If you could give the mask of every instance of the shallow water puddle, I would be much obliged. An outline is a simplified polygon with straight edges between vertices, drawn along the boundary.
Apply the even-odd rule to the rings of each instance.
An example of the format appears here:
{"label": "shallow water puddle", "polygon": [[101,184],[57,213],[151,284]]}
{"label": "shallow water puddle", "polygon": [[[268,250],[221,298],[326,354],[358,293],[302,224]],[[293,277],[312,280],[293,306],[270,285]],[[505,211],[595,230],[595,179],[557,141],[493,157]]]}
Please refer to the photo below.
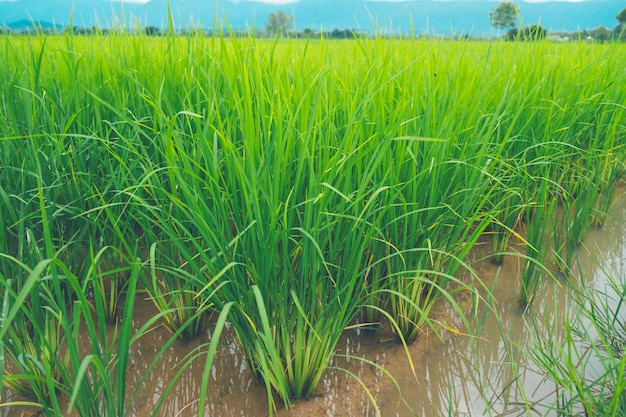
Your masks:
{"label": "shallow water puddle", "polygon": [[[294,402],[294,411],[280,409],[274,414],[280,417],[290,416],[313,417],[376,416],[376,411],[361,383],[365,385],[377,403],[381,416],[501,416],[546,415],[545,405],[554,403],[554,387],[523,358],[514,344],[530,341],[534,332],[552,331],[548,324],[562,319],[571,313],[574,304],[569,294],[557,283],[546,281],[532,308],[536,316],[542,318],[533,330],[517,303],[519,281],[520,261],[509,256],[500,268],[481,258],[489,252],[490,243],[478,244],[471,261],[475,270],[488,287],[494,287],[493,311],[483,316],[482,308],[474,319],[478,337],[447,335],[443,343],[427,331],[409,348],[415,371],[414,375],[404,350],[389,334],[355,330],[347,331],[339,345],[338,354],[312,400]],[[214,361],[210,377],[210,386],[205,415],[213,417],[263,417],[268,415],[266,387],[252,376],[243,357],[238,353],[232,331],[227,330],[222,336],[221,347]],[[202,345],[210,342],[210,329],[203,337],[188,343],[175,343],[157,363],[147,379],[142,381],[143,376],[169,336],[164,329],[158,328],[141,338],[132,351],[133,360],[127,382],[131,390],[141,384],[134,406],[132,417],[147,417],[162,399],[169,382],[189,356],[202,352]],[[606,271],[626,273],[626,196],[617,201],[612,219],[600,230],[592,230],[585,240],[580,257],[580,270],[587,283],[598,288],[606,287]],[[164,399],[159,416],[196,417],[205,356],[201,355],[183,372],[173,391]],[[140,300],[137,306],[137,327],[156,313],[149,301]],[[387,375],[371,363],[384,367],[397,380],[402,396]],[[0,408],[0,417],[20,415],[16,408]],[[442,317],[451,316],[443,304],[438,312]],[[340,368],[344,368],[361,378],[359,382]],[[529,399],[532,405],[529,410],[522,398]]]}
{"label": "shallow water puddle", "polygon": [[[450,339],[438,349],[430,349],[428,357],[424,364],[424,372],[416,381],[405,372],[396,374],[412,412],[406,407],[383,407],[380,412],[384,416],[432,416],[443,415],[466,416],[491,416],[554,415],[547,412],[546,408],[555,402],[555,387],[539,373],[534,366],[526,361],[513,344],[530,342],[536,333],[544,334],[548,331],[558,334],[560,330],[549,328],[550,323],[561,322],[573,311],[574,303],[570,293],[554,282],[545,282],[532,308],[539,321],[531,322],[520,310],[517,303],[518,281],[517,272],[521,266],[513,259],[507,259],[499,270],[488,262],[482,261],[474,266],[481,277],[488,282],[497,274],[498,281],[494,293],[496,301],[494,307],[497,314],[488,314],[483,322],[479,319],[481,331],[478,339],[455,337]],[[607,286],[607,272],[626,274],[626,199],[623,195],[616,203],[612,219],[601,229],[590,231],[580,251],[579,270],[574,276],[583,276],[586,284],[604,291]],[[532,405],[528,409],[522,398],[528,399]]]}

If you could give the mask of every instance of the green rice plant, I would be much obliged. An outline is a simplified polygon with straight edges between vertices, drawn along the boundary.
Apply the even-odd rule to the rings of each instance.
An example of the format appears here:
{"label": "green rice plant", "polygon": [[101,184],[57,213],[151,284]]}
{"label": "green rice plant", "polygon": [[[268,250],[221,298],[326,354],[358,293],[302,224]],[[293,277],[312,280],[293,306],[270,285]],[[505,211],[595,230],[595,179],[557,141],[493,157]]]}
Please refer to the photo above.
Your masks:
{"label": "green rice plant", "polygon": [[[0,378],[4,386],[26,399],[16,399],[10,403],[1,402],[1,406],[26,405],[37,407],[44,415],[54,416],[71,414],[81,416],[123,416],[132,414],[133,402],[142,386],[130,387],[126,385],[127,372],[131,364],[132,347],[136,341],[155,326],[161,318],[161,314],[152,317],[137,330],[133,330],[134,301],[137,295],[137,286],[143,266],[138,262],[130,263],[123,316],[112,331],[103,314],[93,314],[92,304],[85,292],[80,291],[84,281],[75,276],[58,260],[45,260],[31,270],[22,264],[29,274],[21,293],[14,293],[11,282],[0,275],[0,282],[5,290],[3,302],[0,353],[3,374]],[[212,360],[215,354],[220,334],[225,324],[229,306],[220,316],[206,355],[206,373],[210,371]],[[180,336],[182,328],[165,341],[154,361],[149,365],[143,378],[145,379],[163,355]],[[58,280],[65,280],[77,298],[72,302],[66,301],[67,292],[59,285]],[[165,393],[170,392],[182,370],[164,386]],[[158,415],[161,400],[151,415]]]}
{"label": "green rice plant", "polygon": [[[149,260],[150,266],[149,278],[145,279],[144,286],[151,299],[162,316],[164,325],[171,333],[176,333],[181,340],[186,341],[196,336],[201,332],[204,317],[202,313],[206,310],[201,299],[197,297],[200,290],[193,285],[192,274],[184,270],[184,265],[176,266],[166,266],[156,260],[157,245],[153,244],[150,248],[150,256]],[[170,260],[169,258],[168,263],[177,262],[184,262],[180,259]],[[159,254],[164,255],[162,249]]]}
{"label": "green rice plant", "polygon": [[[493,118],[486,118],[478,124],[471,118],[481,111],[479,106],[464,107],[468,112],[463,112],[456,106],[468,99],[462,85],[478,81],[473,76],[459,71],[459,76],[451,79],[440,79],[434,68],[436,60],[429,56],[429,50],[413,62],[413,49],[407,48],[410,58],[395,65],[397,69],[389,78],[368,82],[378,88],[363,93],[367,100],[381,104],[365,109],[365,118],[376,127],[375,131],[386,131],[395,138],[382,169],[394,168],[379,176],[396,191],[392,196],[381,224],[381,235],[373,246],[374,259],[386,259],[371,269],[370,277],[394,277],[390,279],[373,280],[375,293],[377,288],[394,288],[396,294],[402,289],[415,298],[425,293],[428,305],[437,299],[433,287],[420,289],[424,283],[412,279],[412,271],[435,271],[427,280],[433,280],[454,275],[459,262],[469,251],[489,222],[490,214],[483,211],[493,192],[490,162],[493,158],[492,147],[489,141],[482,141],[475,138],[489,136]],[[383,299],[371,297],[379,308],[390,309],[405,304],[402,297],[391,302],[388,298],[395,297],[391,291]],[[451,48],[454,58],[449,61],[449,69],[453,72],[463,66],[455,45],[445,45]],[[397,312],[411,323],[420,320],[420,312],[413,309],[413,314],[408,317],[406,307],[391,313],[395,320]],[[375,65],[386,65],[380,62],[394,62],[395,57],[386,57],[387,50],[377,45],[382,50],[372,60]],[[482,105],[491,105],[492,96],[473,97]],[[441,92],[448,87],[458,93],[442,100]],[[396,110],[383,115],[379,110],[393,102]],[[409,271],[406,280],[398,280],[402,271]],[[458,90],[450,87],[449,82],[460,85]],[[372,316],[366,321],[376,321],[378,317]],[[445,288],[445,281],[435,287]],[[375,49],[371,44],[363,48]],[[413,299],[413,306],[421,301]]]}
{"label": "green rice plant", "polygon": [[[53,262],[46,260],[40,262],[32,269],[12,258],[24,271],[28,277],[20,292],[15,292],[12,287],[12,281],[2,277],[2,285],[5,291],[5,312],[9,310],[3,321],[3,336],[0,340],[4,353],[8,354],[9,366],[4,367],[3,384],[28,400],[28,404],[38,407],[48,415],[60,415],[59,396],[68,389],[63,380],[63,373],[70,363],[70,357],[67,351],[67,335],[65,326],[67,311],[66,291],[48,274],[53,273],[55,266]],[[3,364],[6,357],[2,356]]]}
{"label": "green rice plant", "polygon": [[[223,132],[190,112],[168,118],[170,100],[155,97],[153,104],[163,126],[167,182],[177,186],[163,191],[163,187],[152,186],[146,190],[155,194],[155,200],[168,202],[174,216],[151,207],[155,216],[164,216],[158,223],[162,233],[172,238],[184,261],[199,271],[212,271],[217,265],[235,262],[238,266],[220,280],[222,287],[214,298],[218,307],[233,304],[230,320],[240,340],[240,345],[254,372],[267,383],[269,403],[273,404],[273,390],[288,404],[291,398],[310,396],[329,363],[339,336],[359,310],[362,282],[360,276],[368,237],[376,232],[375,227],[367,228],[368,210],[385,189],[371,191],[368,177],[362,179],[365,186],[359,189],[326,171],[335,167],[322,159],[320,164],[312,157],[320,133],[315,124],[309,131],[310,141],[292,141],[294,129],[282,130],[273,124],[281,121],[286,111],[278,107],[274,111],[282,115],[270,123],[253,119],[261,114],[247,109],[257,101],[247,95],[235,108],[238,114],[221,121]],[[265,73],[259,67],[245,80],[227,80],[236,83],[231,91],[252,94],[246,88],[257,88],[261,96],[285,85],[279,78],[260,76]],[[264,63],[266,58],[256,59],[257,47],[236,49],[232,59]],[[181,126],[187,125],[210,134],[196,135],[193,141],[186,140]],[[338,170],[361,169],[356,158],[349,158]],[[266,146],[260,141],[239,139],[239,135],[251,138],[263,135],[273,141]],[[382,152],[365,155],[374,164],[381,160]],[[288,122],[295,125],[311,123],[305,118]],[[295,170],[296,178],[275,174]],[[307,100],[317,99],[316,89],[308,89],[312,94]],[[332,183],[317,178],[321,171]],[[319,118],[324,113],[318,108],[314,117]],[[366,145],[379,148],[373,140]],[[242,125],[227,126],[237,120]],[[236,133],[232,136],[226,133],[229,128]],[[278,87],[264,86],[271,81]]]}
{"label": "green rice plant", "polygon": [[[248,262],[236,276],[237,281],[225,285],[220,294],[226,300],[237,300],[237,309],[233,311],[231,319],[242,349],[254,372],[266,382],[268,389],[268,401],[273,405],[272,391],[276,392],[285,404],[290,405],[291,399],[308,397],[312,394],[331,361],[334,349],[343,330],[356,318],[364,292],[363,265],[369,238],[377,230],[367,220],[364,212],[354,214],[331,212],[324,207],[337,198],[344,199],[329,187],[322,195],[305,201],[280,214],[280,225],[267,228],[255,223],[237,242],[238,250]],[[254,241],[267,243],[258,254]],[[359,207],[356,194],[353,204],[348,204],[344,211],[352,206]],[[368,199],[375,199],[379,192],[374,192]],[[301,219],[307,221],[302,226]]]}
{"label": "green rice plant", "polygon": [[[27,400],[36,400],[44,409],[51,406],[51,398],[57,393],[53,392],[62,388],[59,366],[67,366],[69,359],[63,352],[63,345],[64,339],[58,317],[47,307],[39,317],[44,322],[30,325],[29,318],[16,317],[8,332],[4,344],[8,356],[10,373],[4,376],[4,384],[14,393]],[[25,334],[24,330],[33,326],[41,326],[40,329],[29,330]]]}
{"label": "green rice plant", "polygon": [[[33,212],[41,223],[36,225],[36,230],[41,232],[41,238],[37,238],[35,233],[29,229],[24,230],[28,249],[26,257],[22,251],[18,251],[18,255],[26,262],[30,262],[36,266],[32,268],[18,258],[2,255],[17,265],[15,278],[19,283],[14,291],[11,285],[12,280],[3,279],[4,295],[13,306],[9,313],[13,317],[10,321],[2,323],[8,330],[0,341],[8,352],[16,372],[6,376],[3,382],[18,393],[36,399],[35,405],[48,415],[57,415],[61,414],[59,398],[67,391],[65,376],[72,357],[70,351],[68,317],[71,316],[70,308],[75,288],[68,286],[60,274],[58,268],[62,264],[50,256],[63,256],[73,243],[57,238],[50,228],[55,219],[54,212],[49,216],[49,205],[46,192],[39,181],[34,197],[38,203],[38,211]],[[28,292],[23,298],[23,293],[27,288]],[[72,261],[73,256],[64,256]],[[21,282],[21,277],[28,277]],[[55,245],[60,247],[57,251]]]}
{"label": "green rice plant", "polygon": [[91,307],[96,314],[103,316],[107,324],[114,324],[118,318],[118,312],[120,303],[122,298],[125,293],[128,279],[128,265],[126,264],[124,255],[117,249],[112,247],[104,247],[94,254],[91,247],[92,264],[90,268],[86,273],[87,277],[92,277],[89,281],[89,286],[85,292],[90,295]]}
{"label": "green rice plant", "polygon": [[[453,182],[457,177],[450,178],[448,172],[442,173],[440,178],[448,178],[447,182],[438,182],[435,175],[430,181],[437,182],[448,189],[436,190],[435,185],[431,185],[430,193],[425,194],[427,199],[453,201],[457,204],[440,204],[424,201],[418,190],[403,194],[402,199],[412,196],[417,202],[404,205],[391,206],[397,216],[384,225],[383,232],[390,242],[389,247],[398,247],[399,251],[386,257],[384,268],[388,274],[386,285],[388,300],[384,300],[394,320],[403,324],[399,326],[406,341],[410,343],[415,341],[430,310],[438,300],[445,298],[446,287],[473,246],[491,221],[491,217],[481,211],[494,188],[489,188],[488,177],[480,175],[471,176],[472,169],[459,169],[466,181]],[[414,205],[424,209],[409,209]],[[406,211],[401,213],[403,206]],[[462,189],[467,185],[469,189]]]}
{"label": "green rice plant", "polygon": [[[126,416],[133,414],[135,398],[142,387],[141,383],[135,387],[127,385],[127,374],[132,365],[132,349],[137,340],[152,329],[161,318],[161,313],[149,319],[137,329],[133,329],[134,302],[137,296],[138,285],[144,265],[138,262],[126,260],[129,269],[125,301],[123,307],[123,315],[115,325],[112,334],[103,314],[93,315],[91,304],[86,295],[80,293],[74,305],[71,329],[73,329],[70,347],[71,367],[65,375],[68,388],[65,395],[67,410],[81,416]],[[170,339],[166,340],[153,361],[149,364],[142,378],[145,380],[165,352],[175,343],[180,332],[176,332]],[[80,329],[86,329],[90,344],[86,351],[80,348],[81,344],[79,333]],[[80,285],[79,279],[68,274],[67,278],[76,286]],[[163,386],[168,393],[176,378]],[[154,410],[150,410],[151,415],[158,415],[158,407]]]}
{"label": "green rice plant", "polygon": [[[103,311],[106,307],[102,303],[102,297],[95,300],[96,314],[93,314],[93,306],[86,293],[78,292],[77,300],[74,302],[72,320],[68,325],[72,330],[70,348],[71,365],[65,375],[68,388],[65,394],[65,403],[68,411],[81,416],[121,416],[128,415],[133,405],[128,403],[128,388],[126,384],[127,372],[131,363],[131,347],[134,341],[146,332],[144,326],[136,331],[131,330],[138,279],[142,266],[137,262],[130,263],[126,260],[129,268],[123,317],[114,324],[114,331],[110,333],[107,318]],[[80,334],[81,328],[87,334],[89,343],[86,349],[81,349]],[[70,273],[65,276],[73,286],[81,286],[81,281]]]}
{"label": "green rice plant", "polygon": [[439,287],[436,280],[429,279],[430,276],[439,278],[437,273],[432,271],[416,271],[415,276],[401,277],[394,279],[389,292],[389,310],[391,315],[397,324],[399,331],[396,337],[399,342],[413,343],[424,328],[424,324],[427,322],[430,315],[430,311],[437,301],[442,297],[442,292],[445,291],[445,287]]}
{"label": "green rice plant", "polygon": [[[33,194],[34,204],[22,205],[14,230],[21,243],[15,253],[19,258],[2,253],[3,260],[16,266],[1,272],[10,274],[17,289],[14,293],[11,285],[2,276],[3,308],[1,355],[3,371],[15,369],[11,366],[4,368],[6,337],[17,342],[16,331],[11,329],[21,315],[33,318],[27,322],[38,323],[43,322],[40,318],[45,311],[55,311],[55,325],[43,328],[38,324],[31,327],[35,340],[45,339],[50,342],[36,344],[40,350],[52,343],[51,328],[63,336],[63,354],[53,355],[50,365],[31,354],[34,360],[23,360],[23,364],[35,364],[19,374],[13,373],[2,377],[3,383],[8,381],[14,389],[22,387],[16,383],[26,381],[27,386],[46,387],[47,391],[39,388],[38,399],[29,402],[47,415],[65,415],[64,405],[69,403],[78,415],[100,416],[105,415],[128,415],[133,407],[132,402],[126,402],[142,387],[134,387],[132,392],[125,386],[126,372],[130,364],[130,345],[162,318],[159,314],[136,332],[132,331],[133,321],[133,302],[136,295],[137,276],[143,268],[135,261],[127,261],[125,253],[136,253],[132,244],[122,243],[121,249],[106,247],[94,255],[88,249],[102,246],[104,234],[108,232],[106,239],[122,242],[129,236],[124,235],[133,224],[119,227],[104,222],[95,228],[103,234],[94,233],[91,228],[86,235],[91,240],[83,240],[82,236],[74,233],[61,239],[56,237],[54,211],[49,209],[52,205],[47,199],[46,189],[39,187]],[[106,311],[115,298],[106,294],[112,287],[106,283],[108,273],[129,275],[122,320],[112,329],[106,324]],[[112,219],[115,205],[106,203],[99,207],[93,207],[86,215],[103,213],[93,217],[108,220]],[[65,254],[74,249],[92,263],[89,271],[71,266],[73,258]],[[163,347],[158,356],[162,356],[176,339],[178,332]],[[40,298],[51,306],[42,309],[32,303]],[[84,352],[85,338],[89,341],[91,351]],[[34,373],[42,369],[46,372],[44,378]],[[208,369],[214,353],[207,356]],[[108,253],[114,253],[113,260],[106,259]],[[68,267],[56,257],[70,262]],[[37,268],[29,269],[29,264],[36,264]],[[217,340],[211,342],[214,352]],[[88,290],[92,283],[96,284],[92,291]],[[118,265],[111,270],[112,261]],[[87,278],[76,273],[84,273]]]}
{"label": "green rice plant", "polygon": [[[316,261],[314,256],[324,256],[321,246],[301,230],[303,240],[293,253],[297,257],[290,260],[292,267],[282,273],[284,278],[274,284],[275,295],[262,293],[268,290],[266,281],[262,286],[253,285],[250,293],[243,288],[237,289],[240,299],[240,306],[231,319],[240,341],[240,345],[254,372],[266,382],[269,396],[274,390],[288,406],[292,398],[305,398],[312,394],[331,361],[335,347],[343,330],[352,322],[359,310],[363,287],[360,277],[364,246],[363,241],[345,239],[341,255],[346,257],[341,270],[326,260]],[[348,235],[338,233],[335,238],[344,240]],[[230,284],[225,287],[225,291],[231,291]],[[251,295],[255,300],[246,300]],[[226,292],[223,297],[231,297]],[[256,311],[252,308],[256,302]]]}
{"label": "green rice plant", "polygon": [[[12,326],[13,321],[19,313],[19,309],[15,305],[11,305],[9,296],[11,291],[12,284],[12,280],[7,280],[0,272],[0,282],[2,283],[3,293],[3,297],[2,310],[0,318],[0,398],[2,398],[2,393],[5,386],[5,374],[8,372],[6,366],[6,350],[4,340]],[[33,279],[31,274],[31,278],[27,281],[25,286],[15,297],[19,302],[23,302],[27,297],[30,290],[38,276],[36,274]],[[18,384],[18,388],[22,387]]]}
{"label": "green rice plant", "polygon": [[609,152],[601,158],[602,167],[600,169],[598,196],[590,220],[592,226],[599,227],[604,225],[614,204],[617,187],[618,183],[625,173],[625,169],[624,164],[620,162],[619,152]]}
{"label": "green rice plant", "polygon": [[440,299],[445,298],[441,293],[459,266],[459,261],[467,255],[490,221],[490,216],[482,211],[493,190],[489,176],[481,168],[488,159],[484,150],[468,160],[456,160],[456,153],[462,154],[464,145],[441,140],[406,136],[394,139],[394,145],[391,149],[388,166],[398,166],[384,179],[396,185],[389,206],[385,207],[380,236],[372,247],[374,257],[379,260],[370,274],[383,278],[368,290],[378,297],[369,297],[375,302],[373,312],[379,312],[383,309],[391,313],[392,320],[402,323],[399,339],[411,343],[415,340],[430,309]]}
{"label": "green rice plant", "polygon": [[526,246],[526,253],[524,257],[524,266],[521,277],[519,301],[523,307],[529,306],[532,302],[540,287],[541,281],[545,273],[550,274],[545,265],[552,237],[551,229],[554,225],[556,215],[555,211],[557,203],[556,199],[550,197],[547,184],[544,184],[539,190],[536,202],[530,202],[526,209],[526,217],[527,221],[525,242]]}
{"label": "green rice plant", "polygon": [[512,236],[518,234],[516,230],[521,221],[523,215],[525,202],[524,199],[526,194],[524,188],[529,183],[524,171],[513,162],[501,164],[508,169],[503,169],[501,174],[494,176],[498,179],[499,187],[504,189],[500,192],[496,191],[493,194],[494,202],[490,208],[493,212],[494,219],[488,228],[488,233],[492,233],[492,248],[493,254],[491,259],[494,264],[501,265],[504,258],[504,254],[507,250],[510,240]]}
{"label": "green rice plant", "polygon": [[[137,340],[152,329],[168,312],[160,313],[150,318],[137,329],[133,329],[134,304],[142,271],[146,267],[139,262],[126,260],[129,269],[123,315],[115,326],[112,335],[104,316],[100,314],[93,315],[89,300],[81,293],[74,305],[71,342],[68,346],[72,362],[70,370],[64,376],[68,389],[65,394],[68,412],[74,410],[79,416],[121,416],[132,415],[137,397],[143,388],[142,382],[148,377],[162,357],[180,337],[185,328],[177,329],[159,350],[154,360],[148,365],[137,386],[128,386],[126,382],[128,371],[132,365],[132,349]],[[206,365],[205,374],[209,372],[219,339],[228,311],[228,307],[220,315],[211,341],[206,352]],[[151,416],[158,415],[160,407],[182,373],[189,363],[182,364],[178,373],[164,385],[162,397],[153,410],[149,410]],[[85,352],[79,348],[81,344],[78,330],[86,328],[91,347]],[[70,275],[66,276],[74,286],[80,285],[79,280]]]}
{"label": "green rice plant", "polygon": [[[447,302],[455,310],[468,333],[470,327],[465,313],[455,300],[455,296],[461,292],[469,292],[476,303],[481,298],[477,292],[480,287],[480,279],[472,272],[470,267],[452,254],[448,254],[431,249],[422,249],[430,255],[433,254],[442,255],[459,263],[469,274],[471,283],[465,282],[442,271],[427,270],[403,271],[394,276],[386,277],[391,282],[386,287],[378,291],[389,300],[388,310],[397,341],[403,344],[410,344],[416,341],[419,335],[426,327],[430,327],[438,337],[442,337],[430,314],[433,307],[440,302]],[[413,251],[408,251],[403,255],[408,257],[423,250],[417,249]],[[444,328],[454,332],[461,333],[460,329],[455,329],[443,323]]]}
{"label": "green rice plant", "polygon": [[598,196],[599,188],[598,190],[597,178],[593,174],[594,168],[592,167],[587,170],[592,171],[582,179],[573,194],[565,191],[560,200],[562,210],[555,222],[553,233],[554,244],[553,242],[555,262],[558,270],[564,274],[568,273],[573,264],[573,260],[577,253],[578,247],[584,238],[592,223],[592,215]]}

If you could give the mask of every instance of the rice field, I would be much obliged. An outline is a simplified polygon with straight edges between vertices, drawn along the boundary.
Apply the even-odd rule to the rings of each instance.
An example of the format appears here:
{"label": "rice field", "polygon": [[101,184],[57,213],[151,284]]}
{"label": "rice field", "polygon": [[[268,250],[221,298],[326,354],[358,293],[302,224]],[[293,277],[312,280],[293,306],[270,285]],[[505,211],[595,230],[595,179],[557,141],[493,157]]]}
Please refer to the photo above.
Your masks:
{"label": "rice field", "polygon": [[[255,377],[266,386],[268,413],[314,394],[346,329],[389,332],[407,351],[427,328],[438,335],[469,333],[471,316],[455,301],[458,292],[470,293],[476,309],[489,293],[465,259],[480,238],[493,240],[492,262],[500,264],[505,256],[517,256],[524,265],[518,303],[529,310],[544,279],[571,280],[579,244],[589,229],[602,227],[626,168],[626,48],[624,44],[488,42],[372,38],[347,41],[184,36],[149,37],[137,34],[81,35],[0,36],[0,405],[8,389],[45,415],[114,416],[128,416],[141,387],[126,388],[133,344],[156,326],[165,326],[172,334],[158,352],[197,337],[209,316],[215,326],[210,341],[182,364],[203,362],[205,377],[198,393],[198,415],[203,415],[210,373],[225,325],[233,328],[239,349]],[[150,298],[158,313],[138,329],[132,327],[136,298]],[[434,322],[430,311],[442,300],[450,304],[461,325]],[[508,241],[513,237],[523,242],[524,251],[512,251]],[[176,376],[166,386],[163,399],[176,382]],[[145,374],[157,366],[158,355]],[[159,416],[160,401],[151,414]]]}

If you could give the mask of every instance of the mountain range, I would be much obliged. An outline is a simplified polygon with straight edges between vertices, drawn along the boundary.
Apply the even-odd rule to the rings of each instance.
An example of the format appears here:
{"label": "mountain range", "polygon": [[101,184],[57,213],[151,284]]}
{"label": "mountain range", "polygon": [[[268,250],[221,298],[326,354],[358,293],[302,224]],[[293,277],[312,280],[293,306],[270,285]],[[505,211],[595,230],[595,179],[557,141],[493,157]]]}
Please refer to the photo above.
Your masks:
{"label": "mountain range", "polygon": [[[456,34],[491,35],[496,34],[490,25],[489,13],[498,3],[494,1],[478,0],[452,0],[446,1],[424,0],[394,1],[359,0],[303,0],[280,6],[243,0],[170,0],[169,5],[177,28],[189,26],[211,28],[216,21],[222,23],[226,20],[233,29],[263,28],[269,14],[280,9],[294,16],[294,27],[299,30],[309,28],[314,30],[351,29],[362,31],[373,31],[377,28],[384,33],[409,32],[449,35]],[[152,0],[146,3],[125,3],[107,0],[0,0],[0,24],[14,28],[33,24],[67,26],[72,15],[75,26],[108,28],[124,22],[134,25],[165,27],[167,23],[168,0]],[[590,0],[577,2],[551,1],[541,3],[518,1],[522,23],[526,25],[539,24],[552,31],[570,31],[590,29],[602,26],[613,28],[617,23],[615,15],[626,6],[626,0]]]}

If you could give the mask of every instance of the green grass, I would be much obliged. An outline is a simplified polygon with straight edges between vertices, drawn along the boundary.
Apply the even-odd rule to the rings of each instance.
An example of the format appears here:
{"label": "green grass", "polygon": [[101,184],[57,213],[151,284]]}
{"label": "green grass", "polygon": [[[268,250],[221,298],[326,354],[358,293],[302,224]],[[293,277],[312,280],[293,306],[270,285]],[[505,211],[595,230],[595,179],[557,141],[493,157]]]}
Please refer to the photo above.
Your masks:
{"label": "green grass", "polygon": [[[410,39],[360,39],[350,42],[188,36],[155,38],[126,34],[67,36],[0,36],[0,293],[3,297],[0,355],[3,382],[9,386],[19,379],[39,385],[36,403],[50,416],[62,412],[59,397],[70,401],[80,415],[126,415],[136,394],[126,394],[123,375],[134,340],[153,326],[164,325],[173,333],[163,348],[198,335],[207,312],[219,313],[221,326],[230,321],[251,370],[267,387],[268,409],[313,395],[333,357],[339,337],[347,327],[388,322],[407,350],[426,326],[436,327],[430,313],[437,302],[448,301],[463,315],[453,296],[467,289],[479,300],[480,281],[464,261],[482,234],[493,234],[494,262],[501,262],[512,234],[523,240],[526,264],[520,301],[528,305],[540,287],[541,271],[550,271],[554,261],[565,271],[572,264],[579,243],[590,225],[602,223],[624,169],[626,79],[624,45],[441,41]],[[31,337],[45,337],[56,329],[69,358],[45,364],[47,352],[37,352],[20,374],[11,373],[30,340],[13,332],[20,319],[41,322]],[[134,337],[130,332],[135,294],[148,294],[159,311]],[[90,351],[78,350],[74,336],[85,327],[93,342]],[[218,340],[206,346],[208,373]],[[48,306],[35,312],[33,302],[43,296]]]}

